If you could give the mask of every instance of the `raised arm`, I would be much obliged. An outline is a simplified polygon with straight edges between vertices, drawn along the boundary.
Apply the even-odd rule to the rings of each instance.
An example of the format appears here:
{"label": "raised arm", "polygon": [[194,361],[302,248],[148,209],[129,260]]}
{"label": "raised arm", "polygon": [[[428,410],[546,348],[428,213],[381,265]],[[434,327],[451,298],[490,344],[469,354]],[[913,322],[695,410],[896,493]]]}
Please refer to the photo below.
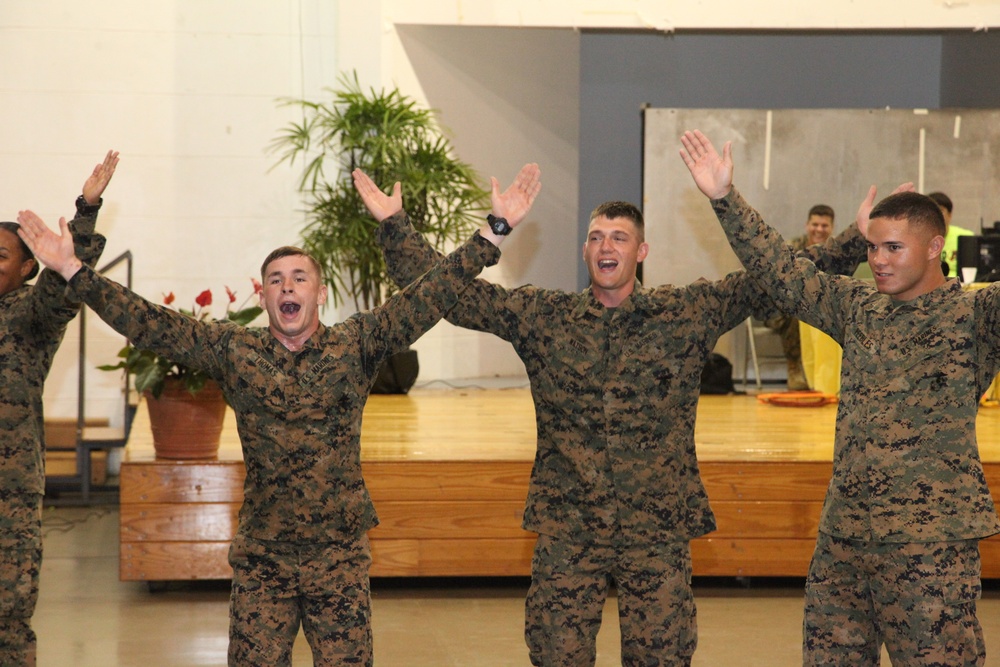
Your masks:
{"label": "raised arm", "polygon": [[731,191],[734,168],[731,152],[731,142],[726,142],[723,147],[723,154],[720,156],[711,142],[700,130],[685,131],[681,138],[682,147],[680,154],[700,191],[710,199],[722,199]]}
{"label": "raised arm", "polygon": [[837,290],[852,288],[848,279],[833,277],[819,270],[814,263],[805,259],[795,259],[779,233],[765,223],[757,211],[752,208],[732,185],[732,163],[729,143],[721,158],[709,140],[701,132],[685,132],[681,154],[699,189],[708,197],[734,251],[747,271],[773,300],[779,310],[816,326],[840,341],[843,309],[847,302]]}
{"label": "raised arm", "polygon": [[96,165],[82,187],[82,196],[86,203],[92,206],[100,204],[102,196],[114,173],[119,160],[119,152],[109,149],[102,163]]}
{"label": "raised arm", "polygon": [[28,209],[18,213],[19,235],[36,257],[40,261],[48,268],[56,272],[68,281],[82,268],[83,264],[76,254],[72,235],[69,231],[65,217],[59,219],[60,234],[55,234],[38,215]]}
{"label": "raised arm", "polygon": [[[504,219],[512,229],[519,225],[527,215],[541,187],[539,166],[531,163],[523,166],[514,181],[504,192],[500,192],[499,180],[491,176],[492,191],[491,196],[492,209],[491,216]],[[372,216],[381,223],[389,218],[403,213],[403,207],[400,182],[395,182],[391,196],[384,193],[361,169],[355,169],[352,173],[356,189]],[[481,236],[499,248],[507,234],[496,234],[489,223],[484,223],[479,231]]]}

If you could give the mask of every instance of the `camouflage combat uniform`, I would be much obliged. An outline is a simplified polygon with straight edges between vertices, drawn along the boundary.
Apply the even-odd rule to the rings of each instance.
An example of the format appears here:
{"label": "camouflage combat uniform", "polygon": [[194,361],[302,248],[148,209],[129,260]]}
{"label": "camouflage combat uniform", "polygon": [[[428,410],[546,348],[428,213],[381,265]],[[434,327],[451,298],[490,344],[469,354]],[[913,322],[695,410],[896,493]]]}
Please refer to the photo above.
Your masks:
{"label": "camouflage combat uniform", "polygon": [[[25,285],[0,297],[0,436],[2,455],[0,459],[0,665],[31,664],[36,642],[30,623],[38,596],[38,578],[42,552],[40,513],[45,486],[44,451],[43,385],[68,324],[77,313],[79,305],[66,301],[66,282],[55,272],[43,269],[34,285]],[[91,207],[80,197],[77,201],[77,215],[70,223],[78,257],[89,265],[96,262],[104,248],[105,238],[94,231],[100,203]]]}
{"label": "camouflage combat uniform", "polygon": [[370,556],[366,532],[379,522],[362,477],[360,461],[360,432],[363,409],[382,360],[404,348],[441,318],[470,280],[500,255],[495,246],[477,235],[420,279],[371,311],[359,313],[340,324],[320,327],[297,353],[287,350],[267,328],[246,328],[227,322],[201,323],[143,299],[85,269],[71,279],[71,290],[137,347],[150,349],[202,370],[219,382],[236,415],[246,466],[245,497],[230,554],[234,574],[231,604],[230,665],[288,665],[300,621],[312,648],[315,665],[372,664],[368,570]]}
{"label": "camouflage combat uniform", "polygon": [[1000,532],[1000,526],[977,450],[975,424],[980,398],[1000,368],[1000,282],[978,292],[964,292],[955,280],[912,300],[898,301],[877,292],[873,284],[825,274],[808,261],[791,261],[779,237],[734,189],[728,197],[711,202],[738,256],[774,297],[778,306],[832,336],[844,349],[832,478],[822,512],[820,534],[807,582],[804,650],[806,664],[841,665],[876,665],[883,640],[895,665],[982,665],[986,653],[975,610],[980,591],[978,539]]}
{"label": "camouflage combat uniform", "polygon": [[[715,529],[715,523],[695,457],[694,428],[702,367],[719,336],[754,313],[774,312],[749,277],[740,271],[715,282],[699,281],[689,286],[646,289],[640,286],[617,308],[605,308],[590,292],[572,293],[527,286],[509,290],[482,280],[474,281],[447,319],[455,325],[488,332],[512,343],[530,378],[536,416],[537,448],[522,527],[540,534],[532,564],[533,580],[526,607],[526,638],[534,665],[585,665],[594,663],[600,617],[611,579],[617,584],[622,634],[622,665],[686,665],[696,646],[695,610],[690,587],[691,568],[688,541]],[[380,225],[379,236],[391,275],[402,285],[434,262],[437,255],[409,225],[392,219]],[[852,272],[863,254],[864,242],[855,228],[821,249],[834,268]]]}

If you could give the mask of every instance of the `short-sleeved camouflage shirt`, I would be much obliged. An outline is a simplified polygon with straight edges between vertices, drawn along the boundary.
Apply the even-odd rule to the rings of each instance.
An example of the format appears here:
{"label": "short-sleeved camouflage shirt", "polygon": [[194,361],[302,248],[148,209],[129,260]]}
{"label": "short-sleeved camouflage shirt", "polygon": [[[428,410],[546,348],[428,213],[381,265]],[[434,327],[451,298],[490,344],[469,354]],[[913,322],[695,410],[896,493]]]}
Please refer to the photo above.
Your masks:
{"label": "short-sleeved camouflage shirt", "polygon": [[[737,271],[716,282],[702,280],[683,287],[642,288],[637,282],[634,292],[617,308],[607,309],[588,291],[572,293],[528,286],[508,289],[480,280],[474,281],[447,319],[453,324],[494,334],[510,342],[526,366],[536,414],[537,448],[523,522],[523,528],[552,536],[594,543],[643,543],[692,539],[715,529],[715,522],[700,475],[695,451],[694,430],[702,369],[719,336],[754,314],[764,317],[774,309],[746,273]],[[378,231],[391,276],[402,285],[432,262],[436,256],[423,239],[401,220],[387,220]],[[852,272],[863,256],[863,241],[855,227],[813,252],[831,261],[833,269]]]}
{"label": "short-sleeved camouflage shirt", "polygon": [[904,302],[879,293],[873,284],[822,272],[812,262],[787,256],[780,235],[734,190],[725,198],[711,202],[737,254],[750,273],[757,277],[782,309],[829,334],[844,348],[832,478],[824,506],[820,529],[829,534],[852,539],[891,542],[926,542],[982,538],[1000,531],[998,519],[979,458],[975,426],[980,399],[1000,367],[1000,283],[976,292],[964,292],[954,279],[927,294]]}
{"label": "short-sleeved camouflage shirt", "polygon": [[301,543],[335,541],[358,536],[379,522],[362,477],[360,459],[360,432],[363,409],[382,360],[403,349],[445,315],[470,280],[500,255],[496,247],[477,235],[412,284],[369,312],[361,312],[332,327],[321,325],[300,351],[290,352],[265,328],[242,327],[229,322],[200,322],[145,300],[114,283],[83,269],[69,282],[73,292],[137,347],[149,349],[202,370],[221,383],[225,397],[235,411],[244,455],[246,478],[238,531],[256,539]]}
{"label": "short-sleeved camouflage shirt", "polygon": [[[0,297],[0,435],[3,451],[0,461],[0,487],[7,493],[44,493],[43,385],[68,324],[77,313],[79,304],[68,302],[65,293],[66,283],[55,271],[43,270],[34,284],[25,285]],[[77,214],[70,224],[79,259],[89,264],[96,262],[104,248],[105,238],[94,232],[99,205],[89,206],[81,201],[77,207]]]}

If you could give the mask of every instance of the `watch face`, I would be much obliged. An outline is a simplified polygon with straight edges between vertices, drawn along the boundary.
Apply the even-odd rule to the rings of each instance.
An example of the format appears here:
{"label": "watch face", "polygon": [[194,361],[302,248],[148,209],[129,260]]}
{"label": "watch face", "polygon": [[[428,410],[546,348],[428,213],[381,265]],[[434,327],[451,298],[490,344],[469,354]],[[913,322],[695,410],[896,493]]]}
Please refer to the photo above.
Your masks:
{"label": "watch face", "polygon": [[498,235],[508,235],[512,229],[508,222],[504,218],[500,218],[490,215],[488,218],[488,222],[493,232]]}

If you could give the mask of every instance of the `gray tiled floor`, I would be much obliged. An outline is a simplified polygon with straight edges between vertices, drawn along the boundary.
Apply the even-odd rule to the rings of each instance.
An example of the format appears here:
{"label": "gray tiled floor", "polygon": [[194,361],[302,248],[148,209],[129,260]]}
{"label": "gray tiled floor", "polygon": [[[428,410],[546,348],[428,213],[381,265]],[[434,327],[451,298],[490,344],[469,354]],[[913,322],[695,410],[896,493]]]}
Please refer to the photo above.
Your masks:
{"label": "gray tiled floor", "polygon": [[[228,589],[223,585],[170,586],[164,591],[151,594],[145,585],[117,581],[117,511],[112,508],[57,508],[44,512],[45,546],[41,595],[34,622],[39,636],[39,667],[193,666],[226,664]],[[517,579],[497,581],[374,581],[374,624],[376,665],[424,667],[479,666],[499,667],[528,665],[521,629],[526,581]],[[734,580],[700,580],[696,586],[700,641],[694,664],[699,667],[790,667],[800,665],[801,581],[753,581],[747,589]],[[991,585],[979,609],[987,642],[993,654],[1000,657],[1000,586]],[[598,667],[618,665],[616,606],[610,601],[599,640]],[[301,635],[295,649],[294,665],[305,666],[313,664]],[[1000,658],[993,657],[987,664],[1000,665]]]}

